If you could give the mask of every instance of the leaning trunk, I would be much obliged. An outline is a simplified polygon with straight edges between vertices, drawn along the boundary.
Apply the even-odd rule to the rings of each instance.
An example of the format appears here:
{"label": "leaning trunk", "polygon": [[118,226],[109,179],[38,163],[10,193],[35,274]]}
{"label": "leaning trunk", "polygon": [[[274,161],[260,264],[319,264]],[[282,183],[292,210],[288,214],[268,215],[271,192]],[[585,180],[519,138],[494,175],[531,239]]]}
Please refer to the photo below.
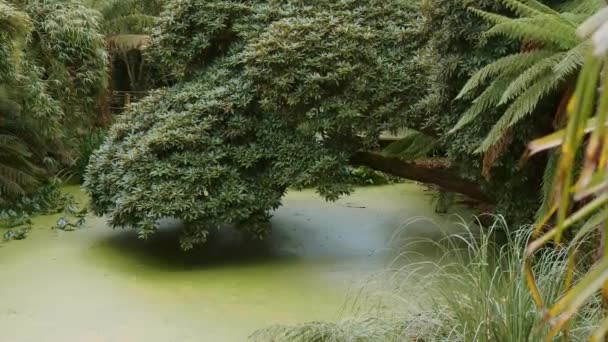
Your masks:
{"label": "leaning trunk", "polygon": [[359,152],[351,157],[351,164],[358,166],[366,166],[378,171],[404,178],[424,183],[433,184],[447,191],[463,194],[476,200],[487,203],[494,203],[493,198],[483,191],[479,183],[465,179],[443,167],[438,167],[431,165],[418,164],[414,162],[405,161],[395,157],[387,157],[376,153],[368,152]]}

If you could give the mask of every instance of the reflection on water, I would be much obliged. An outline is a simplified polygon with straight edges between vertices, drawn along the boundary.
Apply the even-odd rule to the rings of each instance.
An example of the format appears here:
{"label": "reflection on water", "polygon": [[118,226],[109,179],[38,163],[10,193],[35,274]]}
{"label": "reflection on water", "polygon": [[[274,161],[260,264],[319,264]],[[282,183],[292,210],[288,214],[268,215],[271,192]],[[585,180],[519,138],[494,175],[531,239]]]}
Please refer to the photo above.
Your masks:
{"label": "reflection on water", "polygon": [[[353,196],[328,204],[310,191],[289,193],[273,218],[273,234],[263,242],[249,239],[227,228],[211,238],[204,248],[186,253],[179,250],[177,239],[178,224],[170,221],[149,241],[141,241],[131,230],[109,229],[102,218],[90,218],[85,229],[71,233],[48,230],[56,216],[36,218],[36,227],[28,239],[0,245],[0,341],[244,341],[253,330],[275,323],[289,323],[336,318],[349,291],[355,291],[366,276],[383,268],[393,256],[388,243],[400,228],[399,241],[410,241],[419,237],[438,238],[442,235],[437,226],[421,221],[401,227],[411,217],[423,216],[436,218],[428,199],[417,186],[409,184],[359,189]],[[417,250],[424,254],[432,251]]]}

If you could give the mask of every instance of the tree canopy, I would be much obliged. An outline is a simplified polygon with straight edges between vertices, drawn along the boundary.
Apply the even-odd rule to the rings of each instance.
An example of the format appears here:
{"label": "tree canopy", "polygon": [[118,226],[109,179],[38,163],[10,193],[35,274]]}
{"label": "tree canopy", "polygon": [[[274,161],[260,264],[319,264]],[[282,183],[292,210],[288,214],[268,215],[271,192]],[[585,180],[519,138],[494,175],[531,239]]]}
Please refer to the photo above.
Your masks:
{"label": "tree canopy", "polygon": [[332,2],[316,1],[305,4],[300,2],[182,1],[169,3],[154,34],[150,55],[179,83],[157,93],[131,108],[111,129],[109,139],[93,158],[85,184],[91,193],[97,213],[110,215],[113,225],[137,227],[143,236],[154,231],[156,220],[166,216],[180,218],[188,224],[181,243],[186,249],[203,240],[209,230],[231,222],[260,236],[267,232],[268,212],[278,207],[286,188],[315,186],[324,197],[330,200],[350,191],[353,183],[347,168],[351,155],[358,150],[376,146],[379,134],[390,127],[399,112],[406,112],[412,95],[400,85],[404,77],[412,77],[407,59],[411,58],[415,39],[402,19],[415,13],[401,1]]}
{"label": "tree canopy", "polygon": [[[262,237],[268,230],[269,211],[278,207],[285,189],[315,186],[330,201],[352,190],[353,182],[348,172],[349,165],[362,165],[426,183],[496,205],[513,218],[529,217],[537,206],[546,160],[520,168],[519,161],[528,140],[551,130],[560,92],[548,92],[579,67],[577,38],[572,36],[578,13],[596,5],[581,6],[562,1],[469,1],[343,0],[278,0],[274,1],[184,0],[165,2],[163,12],[158,15],[144,56],[172,86],[155,92],[118,119],[102,149],[92,158],[85,184],[98,214],[107,214],[115,226],[133,226],[144,236],[154,232],[157,219],[174,216],[188,223],[181,242],[185,249],[205,240],[207,233],[226,224],[235,224]],[[383,132],[409,131],[403,140],[382,154],[379,141]],[[433,148],[407,154],[414,139],[429,143]],[[496,73],[511,83],[503,84],[500,77],[479,93],[476,88]],[[548,70],[555,67],[565,72],[546,81]],[[551,32],[542,35],[530,27],[546,25]],[[498,34],[506,35],[506,39],[493,39]]]}

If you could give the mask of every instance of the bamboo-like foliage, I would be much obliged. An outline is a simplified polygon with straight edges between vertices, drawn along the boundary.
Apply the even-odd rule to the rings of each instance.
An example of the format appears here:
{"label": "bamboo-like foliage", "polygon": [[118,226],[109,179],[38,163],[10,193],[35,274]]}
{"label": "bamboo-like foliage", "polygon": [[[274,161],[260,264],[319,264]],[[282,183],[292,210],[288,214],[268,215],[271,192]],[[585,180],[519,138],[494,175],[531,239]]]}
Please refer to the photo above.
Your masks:
{"label": "bamboo-like foliage", "polygon": [[[25,143],[8,129],[14,122],[14,118],[20,110],[19,105],[12,98],[6,87],[0,87],[0,197],[4,197],[19,194],[24,194],[28,188],[37,183],[35,176],[35,168],[29,161],[31,153]],[[0,86],[16,74],[17,70],[14,61],[20,61],[20,48],[23,44],[32,27],[31,19],[23,12],[19,11],[8,3],[0,1]]]}
{"label": "bamboo-like foliage", "polygon": [[26,1],[0,1],[0,200],[24,194],[34,189],[42,173],[40,169],[43,165],[70,163],[71,150],[68,146],[70,139],[96,118],[96,97],[105,89],[107,58],[99,25],[98,13],[74,1],[31,0]]}
{"label": "bamboo-like foliage", "polygon": [[153,27],[156,19],[162,10],[164,0],[103,0],[89,0],[88,5],[100,11],[103,18],[103,31],[108,35],[135,34],[148,34]]}
{"label": "bamboo-like foliage", "polygon": [[[529,258],[527,269],[529,286],[539,306],[546,309],[546,318],[553,326],[546,340],[551,340],[560,333],[567,334],[570,320],[583,305],[600,290],[605,300],[608,298],[608,131],[606,124],[608,117],[608,73],[606,73],[608,44],[606,37],[608,32],[608,9],[604,9],[583,24],[577,31],[582,39],[590,37],[593,43],[593,49],[587,48],[584,66],[579,76],[577,86],[568,108],[569,119],[566,128],[551,135],[531,142],[529,148],[531,155],[560,145],[560,157],[553,182],[549,212],[537,225],[534,237],[527,250]],[[566,283],[567,293],[554,303],[543,303],[542,294],[537,289],[534,275],[531,269],[531,261],[535,252],[551,241],[558,245],[562,243],[565,236],[574,236],[568,245],[572,265],[581,242],[584,237],[595,231],[599,231],[603,247],[601,259],[579,280],[573,283],[573,267],[569,268]],[[608,331],[608,316],[591,336],[591,341],[603,341]],[[576,156],[584,149],[584,159],[581,171],[576,173],[580,166]],[[545,225],[555,216],[556,224],[552,229],[545,231]]]}

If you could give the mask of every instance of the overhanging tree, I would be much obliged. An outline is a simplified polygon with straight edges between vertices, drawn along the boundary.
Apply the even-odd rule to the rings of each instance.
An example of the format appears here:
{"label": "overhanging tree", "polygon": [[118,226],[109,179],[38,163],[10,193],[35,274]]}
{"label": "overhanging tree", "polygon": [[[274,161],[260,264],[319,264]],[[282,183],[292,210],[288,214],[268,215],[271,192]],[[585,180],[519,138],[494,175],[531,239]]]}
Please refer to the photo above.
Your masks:
{"label": "overhanging tree", "polygon": [[138,103],[115,124],[106,143],[92,159],[85,185],[92,196],[95,212],[109,215],[113,225],[135,227],[143,237],[155,231],[156,220],[165,217],[177,217],[188,223],[181,241],[185,249],[204,241],[208,232],[228,222],[258,235],[267,233],[268,211],[277,207],[287,187],[316,186],[321,195],[332,200],[352,189],[347,165],[356,151],[375,148],[380,132],[399,126],[400,115],[406,115],[410,104],[419,95],[412,63],[408,63],[419,44],[410,23],[416,23],[416,14],[412,7],[399,1],[288,1],[267,3],[254,1],[171,1],[160,21],[149,52],[159,65],[181,83]]}
{"label": "overhanging tree", "polygon": [[[92,196],[95,212],[109,216],[113,226],[134,226],[144,237],[154,232],[156,220],[165,217],[177,217],[187,222],[181,245],[187,249],[205,240],[207,233],[229,222],[260,236],[267,232],[268,212],[279,205],[281,197],[288,187],[316,186],[323,196],[331,200],[350,191],[352,183],[347,171],[348,164],[363,165],[461,193],[482,201],[494,202],[496,192],[489,192],[479,172],[482,167],[460,166],[474,159],[471,148],[483,138],[483,132],[501,113],[496,109],[482,124],[449,137],[444,136],[471,103],[452,102],[466,78],[479,67],[516,48],[515,44],[495,43],[496,51],[480,52],[475,50],[486,27],[463,3],[437,0],[431,8],[418,8],[416,1],[349,0],[337,2],[320,0],[245,1],[211,0],[168,1],[155,27],[148,56],[177,85],[157,93],[129,110],[112,129],[108,140],[92,160],[85,185]],[[404,127],[420,131],[439,142],[439,155],[451,157],[449,162],[432,163],[387,156],[378,152],[378,138],[383,131],[395,131]],[[510,194],[529,187],[529,176],[512,176]],[[478,0],[484,9],[495,9],[493,2]],[[510,157],[511,169],[519,157],[513,152]],[[455,27],[444,25],[446,20],[454,20]]]}

